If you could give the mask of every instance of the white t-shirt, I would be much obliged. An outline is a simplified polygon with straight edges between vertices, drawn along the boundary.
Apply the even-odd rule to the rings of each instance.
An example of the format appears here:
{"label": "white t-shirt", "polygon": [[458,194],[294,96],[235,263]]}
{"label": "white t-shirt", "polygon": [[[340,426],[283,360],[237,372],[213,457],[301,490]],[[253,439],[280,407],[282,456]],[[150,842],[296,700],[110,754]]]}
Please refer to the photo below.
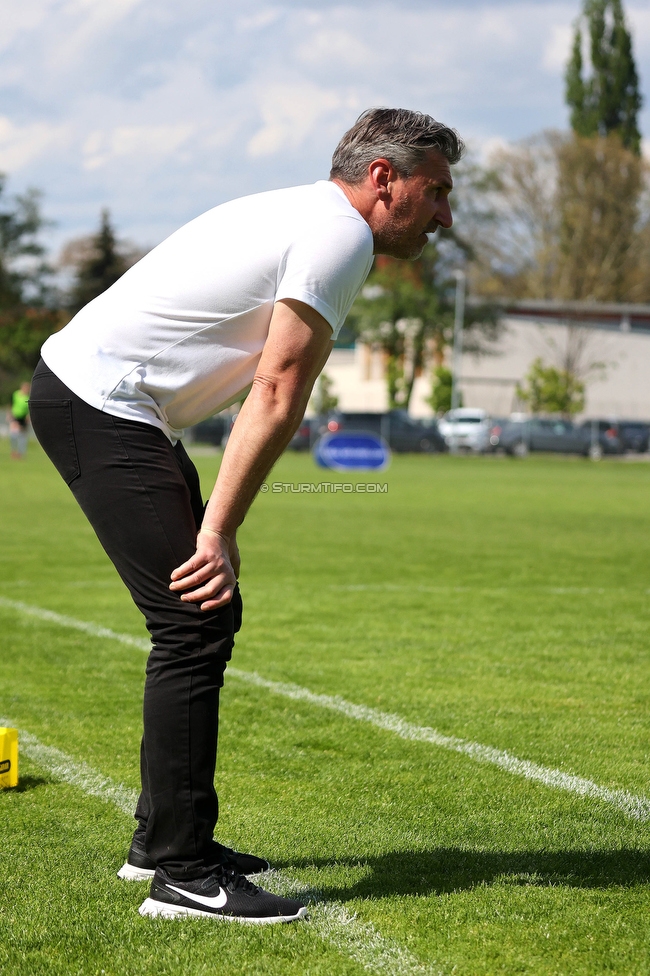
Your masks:
{"label": "white t-shirt", "polygon": [[267,335],[274,302],[287,297],[311,305],[330,323],[335,339],[373,263],[373,238],[369,226],[335,183],[320,181],[315,184],[257,194],[220,205],[183,226],[131,268],[113,286],[82,309],[65,328],[48,339],[42,349],[43,360],[66,385],[87,403],[112,415],[152,424],[162,429],[173,443],[189,427],[240,399],[251,385]]}

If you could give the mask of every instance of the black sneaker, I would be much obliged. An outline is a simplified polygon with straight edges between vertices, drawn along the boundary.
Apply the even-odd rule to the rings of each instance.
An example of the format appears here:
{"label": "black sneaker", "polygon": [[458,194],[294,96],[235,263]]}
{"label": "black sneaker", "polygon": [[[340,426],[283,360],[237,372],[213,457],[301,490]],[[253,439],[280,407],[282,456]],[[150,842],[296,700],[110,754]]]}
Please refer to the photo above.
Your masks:
{"label": "black sneaker", "polygon": [[[117,874],[119,879],[134,881],[151,880],[155,873],[155,863],[148,857],[136,834],[132,841],[127,860]],[[270,865],[268,861],[254,855],[238,852],[217,843],[213,842],[215,849],[215,861],[220,861],[226,865],[232,866],[239,874],[246,875],[261,873],[270,869]]]}
{"label": "black sneaker", "polygon": [[297,901],[277,896],[255,886],[230,866],[219,866],[207,877],[186,881],[178,881],[169,876],[163,868],[157,867],[151,886],[150,895],[139,908],[140,916],[171,918],[182,916],[199,916],[255,924],[267,924],[297,920],[307,915],[307,908]]}
{"label": "black sneaker", "polygon": [[155,875],[155,863],[149,858],[144,849],[139,846],[134,838],[131,844],[126,861],[117,873],[118,878],[131,881],[150,880]]}
{"label": "black sneaker", "polygon": [[224,864],[233,868],[239,874],[246,876],[262,873],[270,870],[271,866],[268,861],[258,856],[236,851],[214,842],[218,848]]}

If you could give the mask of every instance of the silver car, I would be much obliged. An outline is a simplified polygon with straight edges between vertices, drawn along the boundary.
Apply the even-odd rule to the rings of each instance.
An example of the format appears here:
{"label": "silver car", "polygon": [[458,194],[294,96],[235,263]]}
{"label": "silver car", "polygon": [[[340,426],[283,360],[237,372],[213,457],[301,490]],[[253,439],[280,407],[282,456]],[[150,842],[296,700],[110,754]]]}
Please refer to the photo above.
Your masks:
{"label": "silver car", "polygon": [[481,453],[486,451],[489,447],[490,427],[490,420],[486,411],[479,408],[459,408],[448,411],[439,423],[439,429],[449,449],[461,449]]}

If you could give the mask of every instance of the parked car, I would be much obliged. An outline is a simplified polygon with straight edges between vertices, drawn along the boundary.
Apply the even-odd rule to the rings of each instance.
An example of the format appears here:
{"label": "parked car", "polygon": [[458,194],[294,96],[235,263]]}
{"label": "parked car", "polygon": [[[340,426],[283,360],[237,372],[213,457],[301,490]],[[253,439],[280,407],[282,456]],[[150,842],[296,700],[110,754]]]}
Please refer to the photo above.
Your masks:
{"label": "parked car", "polygon": [[490,442],[490,420],[485,410],[474,408],[459,408],[448,411],[440,422],[439,428],[448,448],[454,447],[482,453],[488,449]]}
{"label": "parked car", "polygon": [[506,452],[511,455],[524,456],[530,451],[543,451],[589,455],[591,444],[591,433],[583,426],[577,426],[571,422],[559,419],[532,418],[524,421],[510,421],[503,430],[501,437],[501,444]]}
{"label": "parked car", "polygon": [[320,434],[342,430],[368,431],[382,436],[395,452],[437,452],[446,450],[445,442],[439,431],[437,420],[423,420],[412,418],[406,411],[394,410],[389,412],[379,413],[364,412],[357,413],[336,411],[323,418],[313,418],[310,422],[310,432],[312,444]]}
{"label": "parked car", "polygon": [[493,417],[489,419],[488,430],[488,445],[487,450],[492,451],[496,451],[503,447],[502,442],[503,433],[510,421],[506,418],[495,418]]}
{"label": "parked car", "polygon": [[619,422],[619,428],[625,449],[631,451],[638,453],[644,453],[649,450],[650,436],[650,424],[639,421],[626,421],[624,420]]}
{"label": "parked car", "polygon": [[300,426],[292,438],[288,445],[288,449],[298,451],[306,451],[310,450],[313,441],[318,436],[317,432],[312,439],[312,427],[316,425],[313,418],[304,418]]}
{"label": "parked car", "polygon": [[589,454],[594,458],[607,454],[624,454],[626,449],[620,427],[616,422],[597,420],[585,420],[582,425],[589,440]]}
{"label": "parked car", "polygon": [[234,419],[234,415],[223,413],[212,416],[188,429],[188,440],[192,442],[211,444],[217,446],[225,446],[231,430]]}

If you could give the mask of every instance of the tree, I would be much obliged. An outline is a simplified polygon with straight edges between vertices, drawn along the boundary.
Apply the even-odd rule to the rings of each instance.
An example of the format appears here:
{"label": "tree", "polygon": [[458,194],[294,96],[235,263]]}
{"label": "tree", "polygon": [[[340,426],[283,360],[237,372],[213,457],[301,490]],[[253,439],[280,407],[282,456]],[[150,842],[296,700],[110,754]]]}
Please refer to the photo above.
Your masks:
{"label": "tree", "polygon": [[[47,223],[42,216],[40,206],[41,193],[34,189],[29,189],[25,194],[6,199],[4,205],[0,204],[0,308],[5,309],[29,301],[42,305],[50,295],[47,282],[51,270],[43,260],[45,250],[39,239],[40,232]],[[0,199],[5,192],[6,178],[0,173]]]}
{"label": "tree", "polygon": [[[570,301],[650,301],[650,192],[647,163],[641,158],[637,117],[641,103],[629,32],[625,26],[621,0],[585,0],[582,18],[577,25],[573,51],[567,69],[567,100],[571,108],[572,133],[545,132],[494,153],[485,171],[482,210],[491,219],[474,223],[472,243],[474,258],[468,269],[472,293],[490,298],[533,298]],[[586,78],[583,69],[583,34],[585,22],[591,42],[590,75]]]}
{"label": "tree", "polygon": [[332,393],[333,382],[329,376],[323,371],[319,377],[314,394],[311,401],[311,405],[317,415],[321,416],[326,414],[330,411],[335,410],[338,405],[339,401],[338,397]]}
{"label": "tree", "polygon": [[637,232],[635,233],[630,253],[631,267],[627,278],[626,301],[650,304],[650,181],[645,180],[639,203],[639,218]]}
{"label": "tree", "polygon": [[[64,324],[65,318],[53,305],[54,294],[49,284],[50,269],[43,260],[44,248],[39,240],[39,234],[45,224],[40,208],[40,194],[35,190],[29,190],[24,194],[10,198],[0,205],[0,369],[3,389],[31,374],[39,358],[41,345],[49,335]],[[0,175],[0,198],[5,193],[5,178]]]}
{"label": "tree", "polygon": [[425,269],[422,257],[415,262],[405,263],[386,257],[379,257],[361,295],[354,304],[352,315],[357,334],[366,344],[381,347],[385,360],[389,409],[408,409],[416,377],[423,369],[426,337],[431,336],[435,344],[440,345],[440,335],[449,317],[449,309],[441,308],[439,296],[424,276]]}
{"label": "tree", "polygon": [[[416,378],[422,373],[430,360],[437,367],[443,364],[446,347],[451,343],[453,332],[454,306],[454,282],[436,244],[429,244],[417,261],[405,262],[383,256],[378,257],[367,283],[352,309],[347,323],[364,343],[380,348],[384,355],[389,409],[408,410]],[[468,308],[466,349],[484,353],[500,332],[495,309],[485,304],[479,304]]]}
{"label": "tree", "polygon": [[[434,380],[431,394],[427,401],[430,404],[436,415],[442,415],[451,409],[452,403],[452,394],[453,376],[451,370],[444,366],[438,366],[433,371]],[[459,406],[462,406],[462,395],[461,393]]]}
{"label": "tree", "polygon": [[558,217],[557,262],[554,271],[554,293],[557,298],[573,300],[630,301],[629,292],[638,256],[637,237],[639,232],[640,200],[644,182],[644,162],[623,145],[616,133],[603,137],[585,138],[577,135],[558,141],[556,150],[558,173],[556,197]]}
{"label": "tree", "polygon": [[583,410],[585,402],[585,386],[574,374],[567,370],[545,365],[539,356],[532,363],[526,378],[527,388],[517,385],[516,394],[520,400],[529,404],[533,413],[561,414],[567,419]]}
{"label": "tree", "polygon": [[[638,116],[642,103],[630,34],[626,27],[621,0],[585,0],[581,19],[576,26],[572,54],[566,70],[566,99],[571,111],[571,125],[574,132],[581,137],[605,136],[616,132],[625,148],[639,156],[641,139],[638,125]],[[590,41],[591,77],[583,78],[583,24]]]}
{"label": "tree", "polygon": [[474,238],[475,262],[469,267],[473,293],[496,297],[607,301],[643,301],[650,297],[650,200],[645,200],[647,164],[623,146],[617,133],[589,138],[550,131],[499,151],[491,158],[492,186],[487,192],[496,218],[484,234],[480,228]]}
{"label": "tree", "polygon": [[469,266],[469,282],[474,293],[486,296],[519,298],[532,297],[548,299],[556,297],[556,282],[558,259],[559,216],[556,202],[558,144],[563,138],[559,133],[545,132],[493,153],[485,175],[484,208],[491,216],[490,221],[476,224],[473,239],[474,260]]}
{"label": "tree", "polygon": [[101,214],[99,231],[94,235],[77,239],[68,243],[61,254],[60,263],[63,267],[70,266],[75,269],[75,278],[70,297],[69,307],[73,315],[94,298],[99,296],[120,278],[124,272],[142,256],[141,252],[126,243],[117,240],[108,209],[102,209]]}

